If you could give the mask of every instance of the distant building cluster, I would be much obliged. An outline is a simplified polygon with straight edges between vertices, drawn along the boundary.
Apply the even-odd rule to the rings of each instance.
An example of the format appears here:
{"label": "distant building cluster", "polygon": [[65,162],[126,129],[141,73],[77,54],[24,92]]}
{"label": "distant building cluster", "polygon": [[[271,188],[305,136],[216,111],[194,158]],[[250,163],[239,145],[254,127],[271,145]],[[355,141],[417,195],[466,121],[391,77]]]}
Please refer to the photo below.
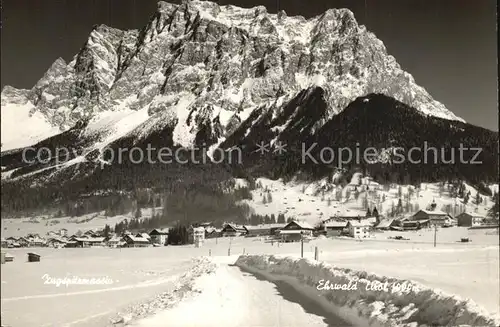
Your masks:
{"label": "distant building cluster", "polygon": [[356,213],[332,217],[324,221],[321,225],[321,231],[324,235],[331,236],[349,236],[355,238],[366,238],[370,237],[371,232],[375,230],[391,230],[400,231],[417,230],[425,228],[430,228],[435,226],[445,228],[458,226],[476,228],[498,226],[498,221],[475,213],[462,213],[454,217],[447,213],[439,210],[429,209],[431,210],[420,210],[411,215],[388,219],[381,216],[373,217],[363,217]]}
{"label": "distant building cluster", "polygon": [[[420,210],[410,216],[387,219],[377,214],[373,216],[367,215],[363,217],[358,213],[353,212],[335,216],[325,220],[318,226],[312,226],[306,222],[295,220],[291,220],[285,224],[240,225],[230,223],[224,224],[222,228],[216,228],[210,223],[203,223],[187,228],[187,244],[193,244],[197,247],[201,247],[206,239],[222,237],[270,237],[278,242],[294,242],[321,235],[330,236],[344,236],[359,239],[369,238],[374,230],[391,230],[400,231],[417,230],[437,226],[442,228],[457,226],[475,228],[498,226],[498,221],[478,214],[465,212],[453,217],[449,214],[439,210],[431,209],[429,210]],[[45,237],[35,234],[29,234],[24,237],[14,237],[2,238],[1,245],[4,248],[33,247],[73,248],[96,247],[109,247],[113,248],[132,247],[166,246],[169,242],[169,236],[173,236],[173,228],[157,228],[148,232],[136,233],[126,231],[118,235],[114,234],[106,236],[104,230],[94,231],[90,230],[78,235],[68,235],[68,231],[63,228],[56,232],[51,230]]]}

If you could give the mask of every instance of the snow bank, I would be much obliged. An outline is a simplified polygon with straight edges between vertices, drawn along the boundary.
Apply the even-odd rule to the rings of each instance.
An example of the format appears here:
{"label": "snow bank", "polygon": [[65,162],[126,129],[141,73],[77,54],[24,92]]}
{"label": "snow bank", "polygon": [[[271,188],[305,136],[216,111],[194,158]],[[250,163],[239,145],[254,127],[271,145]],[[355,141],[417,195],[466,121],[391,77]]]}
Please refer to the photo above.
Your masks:
{"label": "snow bank", "polygon": [[[239,257],[235,264],[248,272],[259,274],[270,280],[279,280],[288,282],[299,291],[308,296],[346,320],[356,325],[384,326],[405,326],[409,327],[422,326],[499,326],[500,319],[491,315],[472,301],[459,298],[409,280],[396,279],[338,267],[308,259],[301,259],[268,255],[245,255]],[[333,286],[345,285],[350,289],[326,289],[318,290],[318,285],[325,285],[327,280]],[[370,290],[373,285],[389,285],[385,290]],[[406,285],[406,290],[399,286]],[[322,279],[324,284],[319,284]]]}
{"label": "snow bank", "polygon": [[122,312],[118,313],[116,317],[111,320],[111,326],[127,326],[132,322],[151,315],[159,311],[172,307],[191,295],[195,290],[194,284],[197,278],[207,274],[214,273],[217,266],[212,261],[205,257],[200,259],[194,259],[195,263],[194,268],[180,277],[176,284],[175,288],[171,291],[157,295],[156,297],[145,302],[134,304]]}

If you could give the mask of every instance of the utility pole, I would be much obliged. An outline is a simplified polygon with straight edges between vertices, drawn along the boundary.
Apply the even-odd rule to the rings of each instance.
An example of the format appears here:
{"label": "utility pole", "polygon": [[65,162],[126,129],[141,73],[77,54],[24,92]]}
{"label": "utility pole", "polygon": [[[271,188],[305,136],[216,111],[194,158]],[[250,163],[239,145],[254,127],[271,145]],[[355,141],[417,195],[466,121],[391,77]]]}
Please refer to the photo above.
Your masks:
{"label": "utility pole", "polygon": [[437,231],[437,224],[434,224],[434,247],[436,247]]}
{"label": "utility pole", "polygon": [[303,254],[304,246],[303,237],[301,233],[301,258],[303,258]]}

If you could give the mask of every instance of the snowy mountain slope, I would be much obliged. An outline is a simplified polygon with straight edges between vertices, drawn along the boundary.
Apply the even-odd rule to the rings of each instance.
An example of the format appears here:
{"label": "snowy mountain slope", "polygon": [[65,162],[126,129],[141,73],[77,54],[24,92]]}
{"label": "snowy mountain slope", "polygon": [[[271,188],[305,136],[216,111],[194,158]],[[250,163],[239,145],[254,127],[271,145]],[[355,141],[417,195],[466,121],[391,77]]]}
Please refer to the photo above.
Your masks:
{"label": "snowy mountain slope", "polygon": [[[388,54],[382,42],[356,22],[351,11],[344,9],[331,9],[319,16],[307,20],[302,17],[287,17],[286,13],[269,14],[264,7],[245,9],[232,6],[222,6],[206,1],[187,1],[180,5],[159,2],[157,11],[146,26],[140,30],[123,31],[102,25],[95,26],[79,53],[68,63],[58,58],[33,88],[19,96],[35,106],[31,111],[40,113],[55,129],[68,130],[79,120],[98,118],[100,112],[148,109],[149,114],[166,110],[186,96],[191,99],[177,115],[179,127],[175,130],[183,130],[188,113],[203,120],[214,114],[212,110],[201,110],[206,107],[225,111],[226,122],[242,121],[244,113],[273,102],[281,98],[290,99],[302,90],[311,86],[322,86],[328,106],[326,117],[317,123],[317,128],[357,97],[373,92],[381,92],[412,106],[424,114],[454,120],[461,120],[434,99],[421,87],[417,85],[411,75],[403,71],[394,58]],[[8,115],[6,110],[19,100],[9,92],[2,92],[2,124],[11,125],[21,122],[16,116]],[[18,137],[20,144],[30,145],[35,141]],[[188,136],[187,140],[176,139],[178,143],[187,145],[193,142]],[[47,127],[49,136],[55,135],[57,131]],[[6,143],[2,150],[11,149],[15,146]],[[221,122],[221,128],[227,132],[225,123]]]}
{"label": "snowy mountain slope", "polygon": [[[38,137],[30,139],[23,133],[9,133],[10,143],[2,147],[2,185],[10,190],[6,206],[38,205],[107,189],[120,192],[137,188],[165,188],[177,183],[194,184],[218,183],[231,177],[247,176],[288,179],[305,171],[316,181],[330,174],[335,165],[300,165],[300,143],[315,142],[322,146],[374,146],[387,152],[398,145],[406,148],[421,146],[423,140],[431,140],[435,146],[448,148],[462,142],[469,147],[483,146],[483,166],[419,166],[406,164],[395,166],[383,162],[370,167],[346,167],[351,175],[355,169],[375,170],[371,175],[383,185],[395,174],[398,184],[405,185],[456,179],[465,181],[476,187],[482,183],[491,184],[498,174],[498,134],[466,123],[438,103],[405,72],[387,52],[381,41],[357,23],[349,10],[333,9],[313,19],[270,14],[262,7],[246,9],[198,1],[189,1],[179,5],[161,2],[148,24],[139,31],[122,31],[102,25],[94,27],[82,49],[69,63],[59,58],[32,90],[17,90],[7,86],[2,93],[2,125],[15,126],[22,115],[11,114],[21,105],[29,105],[30,118],[22,124],[34,123],[42,131]],[[218,148],[226,150],[236,146],[243,150],[243,165],[193,164],[184,165],[176,163],[165,165],[131,162],[128,151],[121,163],[109,162],[108,148],[115,153],[135,147],[142,149],[167,147],[171,150],[201,146],[211,154]],[[34,146],[36,150],[46,147],[54,151],[44,162],[25,162],[20,146]],[[265,158],[252,152],[260,141],[276,147],[279,141],[289,145],[284,156],[271,155]],[[69,155],[53,154],[59,148],[70,149]],[[37,193],[39,187],[50,191]]]}
{"label": "snowy mountain slope", "polygon": [[[265,178],[258,178],[255,183],[257,187],[251,191],[252,199],[242,201],[250,206],[256,214],[274,216],[281,214],[316,225],[324,220],[335,217],[365,217],[368,209],[376,208],[380,215],[390,218],[391,210],[396,209],[401,198],[402,212],[396,216],[408,216],[419,210],[428,208],[434,202],[438,210],[449,212],[453,217],[462,212],[474,213],[485,216],[493,203],[490,196],[480,195],[482,202],[478,205],[472,200],[464,204],[464,199],[450,193],[451,184],[423,183],[417,186],[411,185],[399,185],[395,184],[387,187],[375,182],[369,177],[361,177],[353,178],[349,184],[343,185],[328,182],[327,178],[318,181],[308,182],[296,180],[286,183],[282,180],[272,180]],[[479,191],[467,184],[466,189],[470,192],[473,199]],[[236,187],[248,187],[248,182],[238,178]],[[491,184],[491,188],[498,187],[498,184]]]}
{"label": "snowy mountain slope", "polygon": [[[53,126],[42,113],[37,111],[33,103],[25,98],[25,94],[28,90],[19,90],[6,86],[2,92],[1,117],[1,133],[2,151],[25,147],[36,143],[42,140],[57,134],[61,132],[57,126]],[[10,98],[10,103],[4,103],[4,98]]]}

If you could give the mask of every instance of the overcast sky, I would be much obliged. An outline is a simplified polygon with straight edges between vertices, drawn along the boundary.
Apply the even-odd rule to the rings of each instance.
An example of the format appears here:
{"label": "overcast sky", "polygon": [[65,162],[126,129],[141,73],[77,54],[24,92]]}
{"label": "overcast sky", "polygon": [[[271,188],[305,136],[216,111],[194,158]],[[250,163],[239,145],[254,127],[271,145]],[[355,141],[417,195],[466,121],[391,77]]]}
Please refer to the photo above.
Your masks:
{"label": "overcast sky", "polygon": [[[404,69],[413,75],[418,84],[426,88],[433,97],[470,123],[498,131],[496,15],[496,0],[287,0],[220,0],[218,4],[232,4],[244,7],[252,7],[256,5],[265,5],[269,12],[276,12],[278,8],[283,9],[290,15],[315,16],[330,8],[348,8],[353,11],[359,23],[364,24],[384,42],[390,54],[394,56]],[[93,25],[102,24],[124,29],[137,29],[144,26],[156,9],[157,0],[2,0],[1,65],[1,84],[22,88],[31,88],[57,58],[61,57],[68,61],[76,54],[85,41]]]}

